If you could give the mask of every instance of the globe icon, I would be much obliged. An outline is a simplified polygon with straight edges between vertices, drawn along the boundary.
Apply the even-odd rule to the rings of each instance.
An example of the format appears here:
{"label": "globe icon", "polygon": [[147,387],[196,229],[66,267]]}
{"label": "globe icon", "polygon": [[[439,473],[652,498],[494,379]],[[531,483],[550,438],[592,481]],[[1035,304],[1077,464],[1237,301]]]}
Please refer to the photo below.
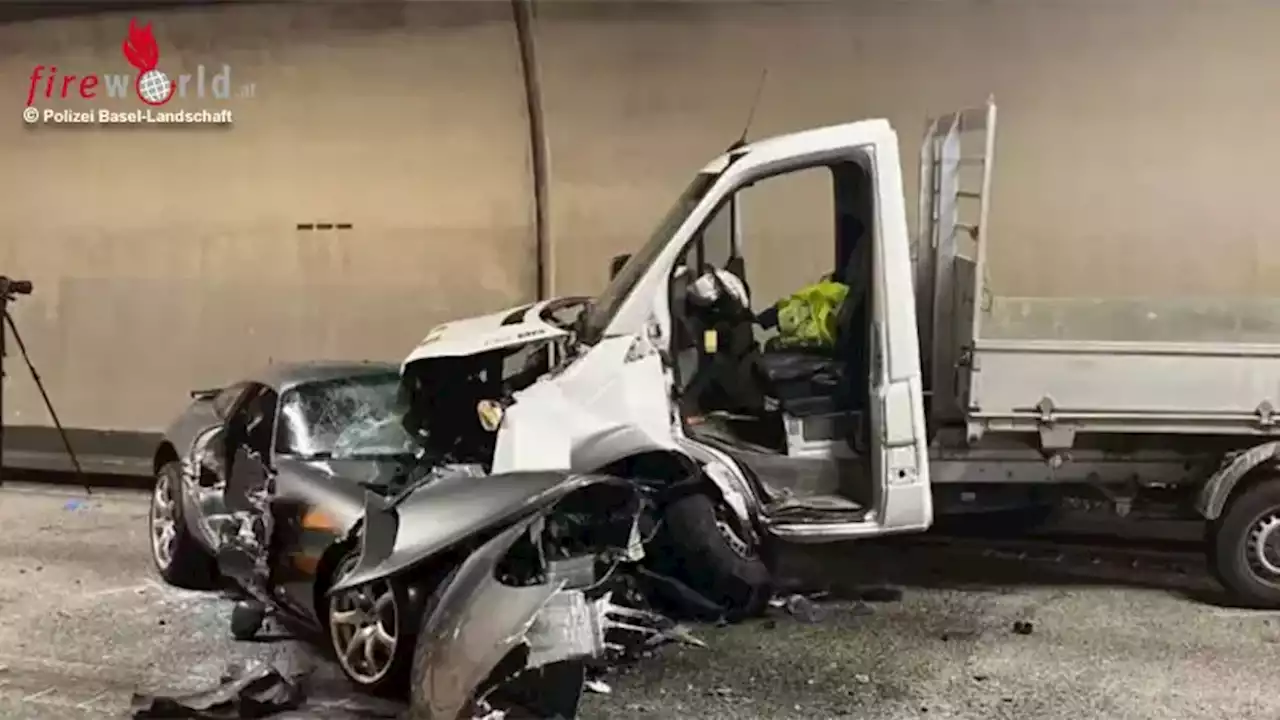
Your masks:
{"label": "globe icon", "polygon": [[173,84],[166,74],[161,71],[153,69],[145,72],[138,78],[136,90],[139,96],[144,102],[154,105],[158,105],[168,101],[172,95],[173,89]]}

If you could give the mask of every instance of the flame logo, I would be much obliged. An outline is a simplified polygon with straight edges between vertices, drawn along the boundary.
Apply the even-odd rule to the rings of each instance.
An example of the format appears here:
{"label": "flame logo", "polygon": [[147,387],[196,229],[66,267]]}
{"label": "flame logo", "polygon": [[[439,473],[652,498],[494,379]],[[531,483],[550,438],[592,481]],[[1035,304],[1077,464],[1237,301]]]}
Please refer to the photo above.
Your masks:
{"label": "flame logo", "polygon": [[150,105],[162,105],[170,100],[177,86],[165,74],[157,69],[159,57],[159,49],[149,23],[139,28],[136,19],[131,19],[127,38],[122,45],[122,51],[127,61],[139,71],[135,84],[135,91],[142,101]]}
{"label": "flame logo", "polygon": [[152,27],[149,23],[139,29],[136,19],[131,19],[127,37],[122,46],[124,56],[133,67],[144,73],[156,68],[159,57],[159,50],[152,32]]}

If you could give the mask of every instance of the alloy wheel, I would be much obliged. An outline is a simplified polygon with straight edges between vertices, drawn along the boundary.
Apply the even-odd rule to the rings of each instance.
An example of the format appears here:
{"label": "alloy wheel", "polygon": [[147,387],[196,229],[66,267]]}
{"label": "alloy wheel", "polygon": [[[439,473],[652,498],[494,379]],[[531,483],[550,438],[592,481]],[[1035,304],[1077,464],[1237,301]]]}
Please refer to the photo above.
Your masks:
{"label": "alloy wheel", "polygon": [[154,560],[161,569],[166,569],[172,564],[178,537],[178,519],[177,504],[178,500],[171,473],[162,470],[157,475],[151,502],[150,523],[151,547]]}
{"label": "alloy wheel", "polygon": [[[334,596],[329,600],[328,617],[331,641],[336,655],[348,676],[362,685],[372,685],[386,677],[393,667],[398,641],[399,609],[394,590],[389,581],[380,581],[345,591]],[[353,569],[358,557],[353,555],[343,562],[334,576],[340,578]]]}

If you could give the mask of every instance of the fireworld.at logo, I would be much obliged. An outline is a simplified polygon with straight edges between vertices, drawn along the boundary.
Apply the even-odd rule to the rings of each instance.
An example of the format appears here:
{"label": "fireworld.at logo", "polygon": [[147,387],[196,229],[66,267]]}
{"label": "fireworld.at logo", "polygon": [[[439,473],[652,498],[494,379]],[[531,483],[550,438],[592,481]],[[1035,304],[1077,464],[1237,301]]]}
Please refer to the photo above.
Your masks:
{"label": "fireworld.at logo", "polygon": [[[75,74],[59,73],[57,66],[36,65],[30,78],[27,106],[31,106],[40,99],[68,98],[76,95],[84,99],[95,99],[101,87],[109,98],[124,98],[132,94],[148,106],[163,106],[175,97],[213,98],[223,100],[232,98],[231,66],[224,64],[215,72],[210,72],[204,64],[196,65],[196,73],[171,76],[160,68],[160,50],[149,23],[140,27],[135,19],[131,19],[122,48],[124,58],[137,71],[135,75],[108,73]],[[234,95],[239,98],[252,98],[256,87],[252,83],[240,85]]]}

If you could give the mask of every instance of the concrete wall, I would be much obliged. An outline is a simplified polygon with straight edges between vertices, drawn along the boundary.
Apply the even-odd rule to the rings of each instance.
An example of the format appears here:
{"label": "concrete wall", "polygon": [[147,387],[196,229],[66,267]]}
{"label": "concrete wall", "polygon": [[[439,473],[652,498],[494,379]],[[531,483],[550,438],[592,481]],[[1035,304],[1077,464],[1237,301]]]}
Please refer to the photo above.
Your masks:
{"label": "concrete wall", "polygon": [[[236,102],[237,126],[226,131],[25,129],[16,121],[32,64],[126,68],[117,51],[127,19],[117,16],[0,27],[0,77],[7,89],[0,128],[5,192],[0,208],[10,227],[0,246],[0,272],[34,278],[38,291],[14,312],[68,425],[156,428],[182,403],[184,390],[248,370],[270,358],[400,356],[436,320],[526,300],[535,292],[527,117],[509,5],[496,2],[201,9],[153,17],[162,48],[180,48],[183,63],[227,62],[258,86],[255,99]],[[539,3],[535,34],[550,156],[549,225],[557,293],[593,292],[603,283],[609,257],[639,244],[692,173],[739,134],[762,69],[769,72],[751,136],[870,116],[888,117],[900,131],[914,200],[914,159],[925,116],[996,96],[1002,112],[992,223],[992,283],[1009,296],[1267,296],[1280,279],[1280,264],[1267,249],[1280,225],[1271,215],[1270,173],[1280,153],[1271,125],[1280,103],[1268,89],[1268,69],[1280,62],[1274,36],[1280,8],[1263,0],[1214,2],[952,0],[948,2],[863,1],[856,3]],[[756,214],[766,231],[753,247],[755,267],[793,267],[773,291],[793,287],[814,274],[800,257],[825,252],[826,198],[796,185]],[[37,396],[23,377],[9,381],[9,421],[45,423]],[[299,234],[296,222],[352,222],[353,231]]]}
{"label": "concrete wall", "polygon": [[[515,304],[534,293],[532,210],[523,84],[508,5],[380,5],[363,11],[346,4],[199,9],[153,16],[163,69],[179,73],[197,64],[231,64],[236,84],[254,82],[254,97],[229,103],[237,116],[231,128],[27,128],[18,121],[33,65],[57,65],[65,72],[128,72],[119,47],[126,34],[127,14],[0,27],[0,76],[6,90],[0,126],[6,189],[0,207],[9,227],[0,246],[0,272],[34,279],[37,291],[13,312],[66,424],[79,427],[156,429],[182,407],[187,389],[227,381],[273,359],[321,357],[400,358],[437,320]],[[11,360],[7,418],[11,423],[47,423],[42,404],[21,367]],[[300,232],[297,223],[350,223],[350,231]]]}
{"label": "concrete wall", "polygon": [[[1022,296],[1265,295],[1280,283],[1280,261],[1269,251],[1280,224],[1271,214],[1272,170],[1280,156],[1271,121],[1280,105],[1262,80],[1280,58],[1272,33],[1280,24],[1280,6],[1267,2],[1014,1],[872,2],[834,4],[686,4],[634,14],[611,6],[589,14],[566,4],[545,4],[538,42],[552,145],[551,227],[563,257],[558,276],[566,289],[585,290],[596,285],[609,255],[634,242],[702,159],[722,150],[739,132],[762,67],[769,73],[752,136],[870,116],[888,117],[898,129],[907,159],[915,158],[926,115],[980,103],[993,92],[1002,110],[992,218],[992,281],[1001,294]],[[779,241],[776,258],[789,254],[792,245]],[[906,171],[913,201],[915,165]],[[790,200],[782,205],[800,216],[804,210]]]}

